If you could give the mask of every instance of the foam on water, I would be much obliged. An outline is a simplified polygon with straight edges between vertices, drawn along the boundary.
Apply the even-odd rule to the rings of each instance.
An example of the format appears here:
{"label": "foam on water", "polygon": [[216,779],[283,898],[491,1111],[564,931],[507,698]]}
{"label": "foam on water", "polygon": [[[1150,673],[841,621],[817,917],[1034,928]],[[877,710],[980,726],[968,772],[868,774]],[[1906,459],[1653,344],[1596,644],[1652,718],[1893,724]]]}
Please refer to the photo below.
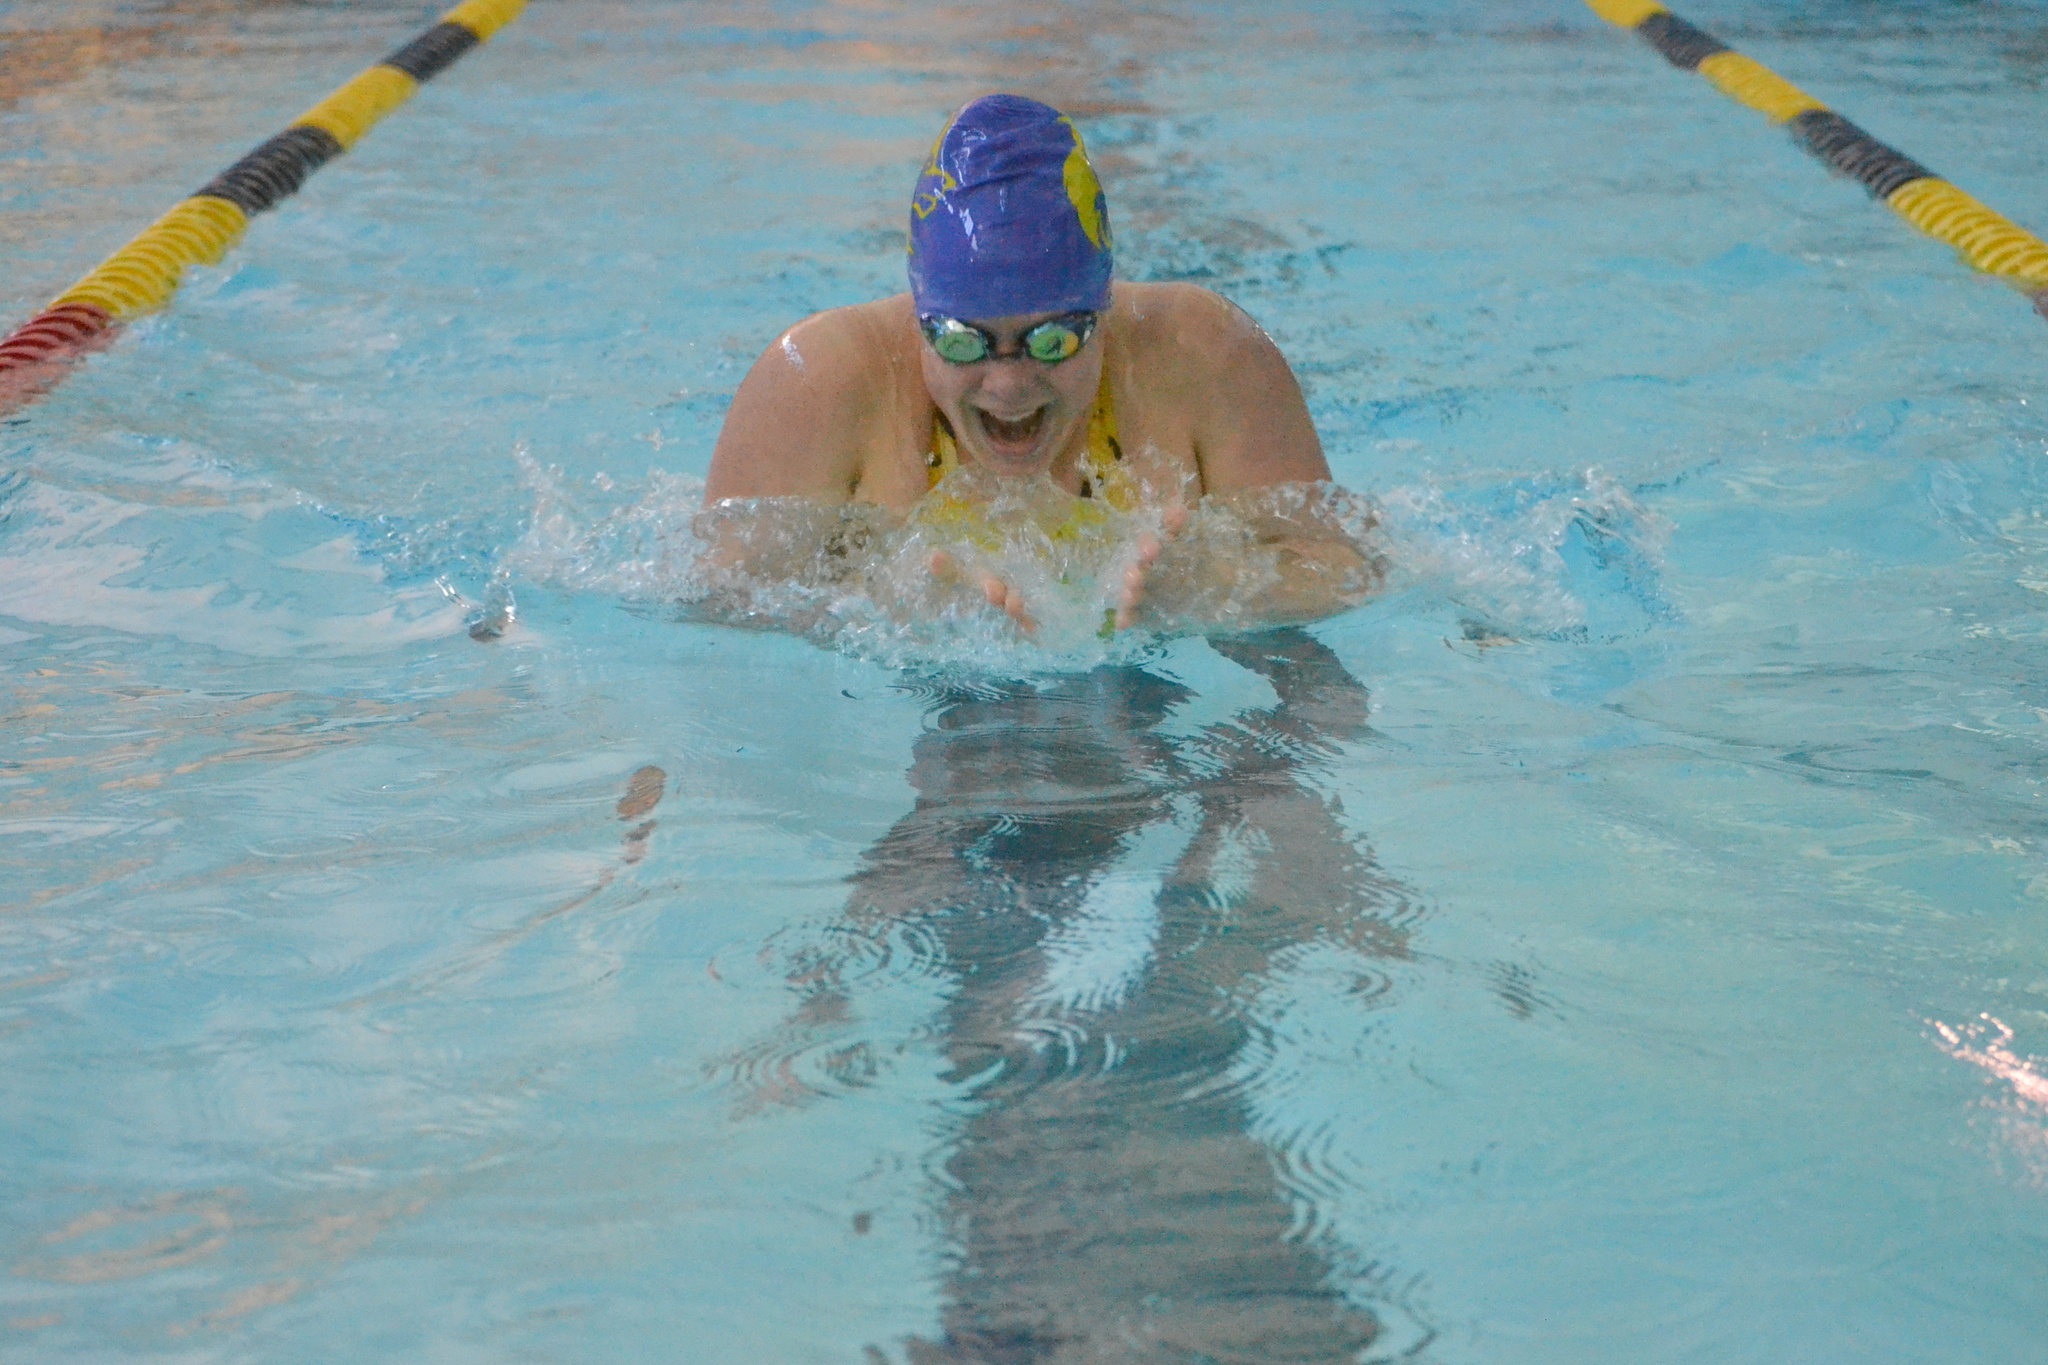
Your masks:
{"label": "foam on water", "polygon": [[[1015,483],[963,469],[907,516],[866,504],[830,505],[803,499],[745,499],[703,508],[701,479],[657,470],[635,491],[602,477],[580,490],[522,449],[516,459],[534,504],[528,531],[500,560],[496,581],[515,591],[520,581],[606,595],[640,606],[671,607],[707,619],[793,630],[861,658],[903,667],[954,666],[1015,672],[1057,671],[1141,657],[1149,642],[1185,632],[1258,627],[1261,595],[1282,578],[1282,565],[1266,542],[1276,531],[1338,540],[1357,555],[1331,595],[1352,606],[1395,593],[1456,606],[1479,637],[1622,638],[1672,614],[1657,588],[1667,527],[1617,480],[1596,470],[1397,487],[1376,498],[1331,485],[1285,485],[1196,501],[1183,531],[1169,536],[1156,503],[1128,513],[1070,497],[1043,480]],[[1104,625],[1142,539],[1163,538],[1167,546],[1147,580],[1148,626],[1110,638]],[[976,585],[984,573],[1022,590],[1037,629],[1028,636],[986,602]],[[934,573],[933,554],[951,555],[958,571]]]}
{"label": "foam on water", "polygon": [[1397,583],[1428,599],[1439,599],[1467,612],[1471,625],[1489,636],[1612,639],[1636,634],[1675,611],[1661,594],[1662,558],[1670,527],[1620,480],[1595,468],[1569,473],[1539,473],[1492,479],[1469,477],[1453,483],[1404,485],[1382,495],[1382,519]]}

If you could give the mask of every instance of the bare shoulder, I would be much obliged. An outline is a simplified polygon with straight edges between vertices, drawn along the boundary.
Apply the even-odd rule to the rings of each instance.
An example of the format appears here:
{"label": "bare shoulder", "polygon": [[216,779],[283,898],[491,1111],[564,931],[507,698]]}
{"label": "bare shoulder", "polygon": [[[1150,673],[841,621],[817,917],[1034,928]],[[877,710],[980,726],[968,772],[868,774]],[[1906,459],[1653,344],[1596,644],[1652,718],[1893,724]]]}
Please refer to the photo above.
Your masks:
{"label": "bare shoulder", "polygon": [[1128,313],[1138,335],[1151,342],[1174,341],[1182,343],[1223,342],[1247,327],[1256,332],[1256,323],[1241,309],[1214,291],[1186,282],[1139,283],[1118,282],[1116,289],[1117,306]]}
{"label": "bare shoulder", "polygon": [[1286,364],[1274,342],[1245,310],[1213,291],[1192,284],[1174,283],[1120,285],[1118,302],[1126,307],[1135,356],[1190,391],[1207,390],[1237,367],[1248,363],[1262,367]]}
{"label": "bare shoulder", "polygon": [[788,329],[765,349],[738,388],[715,447],[706,484],[707,503],[733,497],[802,496],[844,501],[860,481],[864,454],[874,441],[873,429],[894,395],[900,367],[901,298],[816,313]]}
{"label": "bare shoulder", "polygon": [[1186,283],[1120,285],[1119,305],[1125,309],[1133,371],[1138,381],[1186,411],[1205,490],[1215,492],[1281,482],[1327,479],[1330,473],[1299,385],[1280,348],[1246,311],[1212,291]]}

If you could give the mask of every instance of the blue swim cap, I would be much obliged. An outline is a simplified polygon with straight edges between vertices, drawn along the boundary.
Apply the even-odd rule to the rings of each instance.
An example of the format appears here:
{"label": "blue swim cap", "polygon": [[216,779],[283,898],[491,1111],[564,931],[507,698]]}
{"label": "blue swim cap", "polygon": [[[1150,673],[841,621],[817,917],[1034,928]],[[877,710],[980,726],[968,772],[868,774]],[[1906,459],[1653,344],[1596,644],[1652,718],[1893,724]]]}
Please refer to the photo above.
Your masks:
{"label": "blue swim cap", "polygon": [[999,94],[978,99],[960,110],[941,133],[916,184],[910,220],[908,274],[918,312],[971,320],[1108,308],[1113,257],[1106,201],[1079,134],[1069,119],[1045,104],[1019,96]]}

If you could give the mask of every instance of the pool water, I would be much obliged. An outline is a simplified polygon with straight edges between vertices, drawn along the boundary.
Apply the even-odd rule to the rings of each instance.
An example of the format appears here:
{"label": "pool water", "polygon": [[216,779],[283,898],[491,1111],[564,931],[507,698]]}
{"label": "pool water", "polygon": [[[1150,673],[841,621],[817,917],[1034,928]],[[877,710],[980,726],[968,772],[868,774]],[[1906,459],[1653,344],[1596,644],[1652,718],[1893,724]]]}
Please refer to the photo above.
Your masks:
{"label": "pool water", "polygon": [[[1740,109],[1575,4],[929,5],[552,0],[452,70],[0,435],[0,1353],[7,1360],[843,1361],[2048,1362],[2048,433],[2041,319]],[[1372,603],[1305,630],[1037,650],[993,630],[736,630],[688,608],[690,515],[725,406],[749,361],[790,319],[901,288],[901,218],[916,163],[952,106],[1008,87],[1074,113],[1105,180],[1127,277],[1201,281],[1249,308],[1295,362],[1340,482],[1376,500],[1395,576]],[[22,319],[164,208],[434,16],[431,5],[0,2],[0,31],[41,63],[0,83],[0,312]],[[2048,229],[2042,6],[1718,2],[1682,12],[2021,223]]]}

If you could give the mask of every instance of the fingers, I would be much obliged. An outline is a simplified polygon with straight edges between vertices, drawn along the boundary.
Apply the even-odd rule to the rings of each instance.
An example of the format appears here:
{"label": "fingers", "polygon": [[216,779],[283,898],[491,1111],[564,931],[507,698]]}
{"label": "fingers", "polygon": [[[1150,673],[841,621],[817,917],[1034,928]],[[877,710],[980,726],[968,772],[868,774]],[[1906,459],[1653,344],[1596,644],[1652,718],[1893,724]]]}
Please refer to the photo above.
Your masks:
{"label": "fingers", "polygon": [[[973,580],[989,604],[1005,613],[1027,634],[1035,632],[1037,624],[1027,611],[1023,594],[994,574],[982,570]],[[952,584],[967,576],[967,571],[954,555],[944,550],[937,550],[928,557],[927,566],[934,579],[940,583]]]}
{"label": "fingers", "polygon": [[1024,597],[1016,587],[998,583],[993,586],[1002,590],[1000,601],[992,591],[990,598],[992,604],[997,605],[1009,615],[1022,631],[1028,635],[1036,631],[1036,622],[1026,613]]}
{"label": "fingers", "polygon": [[1140,542],[1138,559],[1126,569],[1117,601],[1114,626],[1118,630],[1128,630],[1137,623],[1138,611],[1143,599],[1149,568],[1157,556],[1159,547],[1155,539],[1146,537],[1151,542],[1149,553],[1144,542]]}
{"label": "fingers", "polygon": [[[1028,610],[1023,591],[990,571],[965,569],[955,557],[946,551],[935,551],[927,561],[934,578],[949,583],[967,577],[975,584],[989,605],[1007,614],[1021,631],[1028,635],[1036,633],[1037,623]],[[1144,532],[1132,545],[1132,556],[1121,577],[1114,605],[1114,630],[1129,630],[1139,623],[1150,573],[1166,547],[1162,536]],[[1168,508],[1164,520],[1167,539],[1178,532],[1188,521],[1184,508]]]}
{"label": "fingers", "polygon": [[[1163,552],[1165,541],[1162,536],[1147,532],[1139,535],[1134,544],[1132,561],[1125,569],[1116,603],[1115,626],[1116,630],[1127,630],[1137,624],[1150,573]],[[1186,527],[1188,516],[1185,506],[1174,504],[1165,508],[1162,514],[1162,528],[1166,539],[1170,539]]]}
{"label": "fingers", "polygon": [[1027,613],[1023,595],[1017,588],[1004,582],[994,574],[984,574],[980,583],[982,592],[991,606],[1003,611],[1027,634],[1035,632],[1037,623]]}

